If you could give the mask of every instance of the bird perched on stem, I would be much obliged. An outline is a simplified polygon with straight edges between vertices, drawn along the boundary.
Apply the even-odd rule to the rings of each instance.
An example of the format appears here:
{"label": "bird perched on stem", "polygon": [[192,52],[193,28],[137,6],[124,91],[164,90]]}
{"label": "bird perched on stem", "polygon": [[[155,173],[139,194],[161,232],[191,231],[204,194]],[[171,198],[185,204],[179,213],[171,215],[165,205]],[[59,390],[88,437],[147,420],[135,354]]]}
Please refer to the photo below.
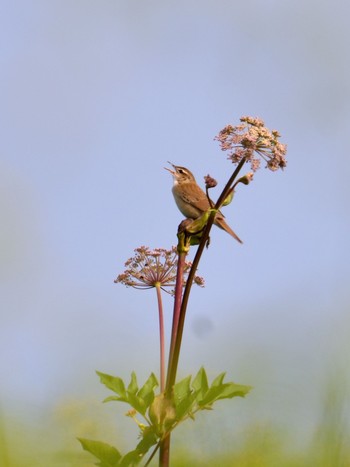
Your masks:
{"label": "bird perched on stem", "polygon": [[[186,218],[195,219],[199,217],[205,212],[212,207],[205,192],[200,188],[196,181],[194,176],[190,170],[184,167],[177,166],[169,162],[172,166],[174,170],[165,167],[173,176],[174,183],[173,186],[172,191],[176,204],[180,211]],[[224,230],[239,242],[243,243],[240,239],[224,220],[223,214],[219,211],[215,216],[214,220],[214,224]]]}

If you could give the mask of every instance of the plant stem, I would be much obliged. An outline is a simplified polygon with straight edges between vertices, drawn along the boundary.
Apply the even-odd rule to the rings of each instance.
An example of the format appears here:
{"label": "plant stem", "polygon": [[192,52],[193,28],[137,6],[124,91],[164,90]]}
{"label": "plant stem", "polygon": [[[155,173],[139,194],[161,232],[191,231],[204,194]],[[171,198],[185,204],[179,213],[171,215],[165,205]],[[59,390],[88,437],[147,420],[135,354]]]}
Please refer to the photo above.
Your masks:
{"label": "plant stem", "polygon": [[[172,367],[172,363],[176,338],[181,307],[183,288],[183,281],[185,261],[187,253],[181,251],[178,255],[177,271],[177,275],[175,287],[174,305],[172,329],[171,340],[169,355],[168,369]],[[170,433],[160,442],[159,462],[159,466],[168,467],[170,459]],[[171,398],[172,387],[167,384],[165,389],[167,397]],[[169,371],[167,376],[169,378]]]}
{"label": "plant stem", "polygon": [[168,433],[165,438],[161,441],[160,445],[159,460],[159,467],[169,467],[170,455],[170,433]]}
{"label": "plant stem", "polygon": [[215,208],[219,209],[226,198],[231,187],[234,181],[238,175],[243,166],[246,161],[246,157],[243,157],[237,166],[235,170],[226,185],[216,203]]}
{"label": "plant stem", "polygon": [[[170,348],[169,352],[168,371],[167,378],[169,378],[169,370],[172,366],[172,363],[174,355],[175,344],[177,336],[178,326],[181,308],[183,288],[184,278],[184,271],[185,261],[187,253],[185,252],[179,252],[178,255],[177,271],[177,275],[175,289],[174,303],[173,318],[171,338]],[[171,397],[171,393],[172,385],[166,384],[167,392],[168,397]]]}
{"label": "plant stem", "polygon": [[160,283],[157,283],[156,286],[157,299],[158,303],[159,323],[160,348],[160,389],[162,393],[165,389],[165,339],[164,326],[163,307],[162,300]]}

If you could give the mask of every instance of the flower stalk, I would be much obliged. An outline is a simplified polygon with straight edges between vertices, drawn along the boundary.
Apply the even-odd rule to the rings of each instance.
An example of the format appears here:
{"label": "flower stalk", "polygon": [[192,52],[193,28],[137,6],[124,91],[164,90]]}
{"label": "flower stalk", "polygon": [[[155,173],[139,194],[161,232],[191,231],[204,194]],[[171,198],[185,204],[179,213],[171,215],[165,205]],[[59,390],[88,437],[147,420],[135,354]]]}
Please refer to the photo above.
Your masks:
{"label": "flower stalk", "polygon": [[[177,335],[179,323],[181,308],[183,290],[184,274],[184,269],[187,252],[183,251],[178,252],[177,277],[175,288],[174,302],[173,317],[170,346],[169,353],[169,361],[168,368],[171,368],[175,347],[175,343],[177,339]],[[170,394],[167,395],[170,396]]]}
{"label": "flower stalk", "polygon": [[161,289],[160,282],[155,285],[156,290],[158,306],[159,331],[160,345],[160,389],[162,393],[165,389],[165,339],[164,320],[163,307]]}

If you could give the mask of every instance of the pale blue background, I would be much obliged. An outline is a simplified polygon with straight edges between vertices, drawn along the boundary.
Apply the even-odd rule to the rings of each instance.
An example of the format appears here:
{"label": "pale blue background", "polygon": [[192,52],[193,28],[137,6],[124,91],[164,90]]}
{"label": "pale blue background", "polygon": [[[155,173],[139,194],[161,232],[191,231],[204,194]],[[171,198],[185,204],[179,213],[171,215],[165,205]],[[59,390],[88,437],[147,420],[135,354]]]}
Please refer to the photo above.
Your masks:
{"label": "pale blue background", "polygon": [[[241,115],[261,116],[269,128],[277,128],[288,145],[288,167],[282,174],[259,170],[252,184],[238,189],[234,203],[225,212],[229,222],[245,243],[241,246],[216,228],[212,234],[212,243],[199,268],[206,281],[205,290],[194,289],[187,320],[180,369],[183,376],[205,365],[211,376],[227,369],[229,379],[256,387],[247,400],[224,405],[234,427],[243,423],[276,421],[287,426],[292,434],[312,430],[330,376],[346,380],[349,363],[349,143],[350,102],[349,31],[350,7],[348,1],[199,1],[8,1],[0,4],[1,88],[0,122],[1,288],[0,364],[2,410],[7,414],[16,408],[22,415],[50,411],[66,397],[94,397],[99,400],[106,394],[94,374],[95,369],[127,377],[133,368],[142,377],[158,369],[157,318],[153,291],[138,292],[112,283],[137,245],[169,247],[176,242],[176,228],[181,219],[171,196],[171,176],[163,170],[167,160],[191,168],[200,183],[208,172],[223,184],[233,168],[212,138],[227,123],[237,123]],[[165,299],[169,323],[172,299]]]}

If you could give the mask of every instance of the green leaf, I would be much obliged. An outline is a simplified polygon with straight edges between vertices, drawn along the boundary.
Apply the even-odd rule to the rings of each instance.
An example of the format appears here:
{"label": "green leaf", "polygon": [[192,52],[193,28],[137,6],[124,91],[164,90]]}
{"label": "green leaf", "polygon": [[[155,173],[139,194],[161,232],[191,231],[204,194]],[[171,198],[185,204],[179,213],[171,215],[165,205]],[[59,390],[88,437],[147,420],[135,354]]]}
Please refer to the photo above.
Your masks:
{"label": "green leaf", "polygon": [[126,392],[124,383],[122,379],[118,377],[114,377],[110,375],[106,374],[96,371],[100,378],[101,383],[105,385],[107,388],[118,394],[122,397],[126,397]]}
{"label": "green leaf", "polygon": [[200,401],[197,402],[200,407],[206,408],[210,407],[215,401],[222,399],[230,399],[238,396],[243,397],[250,391],[251,387],[249,386],[240,385],[233,383],[225,383],[218,386],[211,387]]}
{"label": "green leaf", "polygon": [[211,385],[211,387],[218,386],[222,384],[223,382],[223,380],[226,374],[226,372],[222,372],[224,373],[219,374],[213,381]]}
{"label": "green leaf", "polygon": [[104,467],[114,467],[118,465],[121,458],[121,455],[117,449],[103,442],[91,440],[83,438],[77,438],[82,445],[83,449],[89,452],[101,461],[101,465]]}
{"label": "green leaf", "polygon": [[104,403],[111,401],[115,401],[128,402],[127,398],[120,397],[116,396],[110,396],[106,398],[103,400],[103,404]]}
{"label": "green leaf", "polygon": [[191,375],[188,376],[174,385],[174,395],[175,403],[177,403],[187,397],[188,397],[188,395],[192,393],[192,390],[190,385],[191,381]]}
{"label": "green leaf", "polygon": [[222,386],[217,386],[215,387],[211,387],[206,393],[199,401],[198,399],[198,405],[201,407],[206,406],[210,406],[219,398],[222,393],[223,389]]}
{"label": "green leaf", "polygon": [[222,391],[220,397],[217,398],[217,400],[226,398],[230,399],[234,397],[244,397],[249,393],[252,388],[251,386],[245,385],[236,384],[232,382],[231,383],[227,383],[223,385]]}
{"label": "green leaf", "polygon": [[131,451],[124,456],[120,462],[120,467],[132,467],[137,466],[140,462],[142,460],[143,456],[136,448],[135,450]]}
{"label": "green leaf", "polygon": [[145,415],[147,409],[154,400],[154,393],[153,388],[158,386],[158,381],[154,374],[152,373],[147,380],[140,390],[138,390],[138,386],[136,376],[133,371],[131,375],[131,380],[127,392],[127,402],[137,411],[143,415]]}
{"label": "green leaf", "polygon": [[142,433],[142,440],[138,444],[135,450],[131,451],[124,456],[123,457],[119,465],[122,467],[127,467],[134,466],[138,465],[148,451],[153,446],[158,443],[158,438],[151,427],[147,427]]}
{"label": "green leaf", "polygon": [[126,390],[123,380],[121,378],[102,373],[97,371],[101,381],[107,388],[118,394],[118,396],[109,396],[102,402],[117,401],[129,403],[135,410],[145,416],[146,411],[154,399],[154,388],[159,385],[156,376],[152,373],[139,391],[136,373],[132,371],[130,382]]}
{"label": "green leaf", "polygon": [[143,399],[140,398],[134,394],[128,394],[127,398],[127,402],[138,412],[143,415],[144,415],[147,409],[147,407]]}
{"label": "green leaf", "polygon": [[191,376],[189,376],[174,385],[174,399],[176,412],[176,416],[177,420],[181,420],[187,415],[193,417],[191,409],[196,398],[198,391],[191,389]]}
{"label": "green leaf", "polygon": [[181,420],[187,416],[188,416],[193,419],[194,418],[193,414],[193,410],[192,410],[197,397],[197,394],[194,390],[193,392],[183,399],[178,403],[175,406],[176,412],[176,416],[177,420]]}
{"label": "green leaf", "polygon": [[152,372],[151,374],[147,380],[137,394],[138,397],[143,400],[144,403],[146,408],[150,407],[149,406],[152,402],[154,398],[154,393],[153,389],[159,385],[158,381],[156,377]]}
{"label": "green leaf", "polygon": [[128,393],[132,394],[136,394],[138,390],[138,387],[137,380],[135,372],[132,372],[131,375],[131,379],[127,391],[128,389]]}
{"label": "green leaf", "polygon": [[144,454],[148,452],[148,450],[158,442],[158,438],[153,428],[154,427],[146,427],[142,432],[142,438],[140,442],[138,444],[136,448],[139,452],[140,453]]}
{"label": "green leaf", "polygon": [[204,394],[207,392],[208,388],[208,381],[206,373],[204,368],[202,367],[201,367],[194,379],[192,383],[192,388],[200,394]]}

